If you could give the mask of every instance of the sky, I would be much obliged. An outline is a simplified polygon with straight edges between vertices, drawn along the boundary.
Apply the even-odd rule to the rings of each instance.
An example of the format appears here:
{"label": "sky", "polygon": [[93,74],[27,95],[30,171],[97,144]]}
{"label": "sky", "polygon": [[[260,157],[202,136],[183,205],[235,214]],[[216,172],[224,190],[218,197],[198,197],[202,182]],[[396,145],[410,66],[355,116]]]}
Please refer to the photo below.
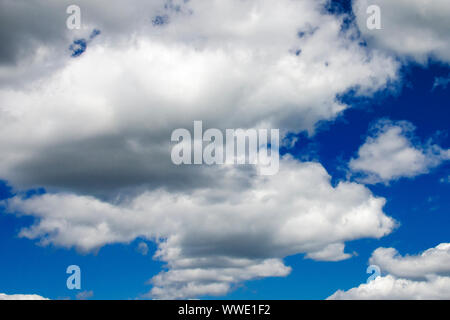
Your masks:
{"label": "sky", "polygon": [[[0,299],[450,299],[450,139],[449,135],[450,61],[450,4],[447,0],[423,1],[356,0],[352,1],[303,0],[161,1],[79,1],[81,28],[69,29],[66,23],[70,1],[0,0],[0,219]],[[170,160],[171,134],[177,127],[191,129],[199,119],[205,128],[280,129],[279,170],[275,175],[261,176],[254,165],[176,165]],[[81,270],[81,289],[68,289],[66,268],[76,264]],[[373,4],[380,8],[381,29],[369,29],[367,8]],[[368,266],[378,267],[380,274],[369,282]]]}

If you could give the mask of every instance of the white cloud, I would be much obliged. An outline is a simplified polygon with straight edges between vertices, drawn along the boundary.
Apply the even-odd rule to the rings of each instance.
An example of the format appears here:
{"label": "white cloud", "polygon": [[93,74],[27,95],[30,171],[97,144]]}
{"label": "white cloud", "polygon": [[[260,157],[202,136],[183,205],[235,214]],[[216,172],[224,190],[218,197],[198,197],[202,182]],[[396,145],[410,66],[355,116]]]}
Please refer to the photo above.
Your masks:
{"label": "white cloud", "polygon": [[356,174],[363,174],[358,180],[368,183],[388,182],[403,177],[413,177],[427,172],[432,168],[437,166],[443,161],[450,159],[450,150],[444,150],[440,147],[431,143],[425,144],[417,143],[413,135],[414,127],[411,123],[405,121],[393,122],[386,120],[380,120],[372,129],[370,135],[359,149],[357,158],[353,158],[349,163],[349,168]]}
{"label": "white cloud", "polygon": [[[147,25],[142,21],[143,32],[136,27],[134,36],[125,41],[119,32],[103,32],[80,58],[74,59],[67,58],[62,65],[39,80],[13,88],[6,86],[0,87],[0,176],[19,188],[38,187],[70,190],[103,196],[122,189],[170,187],[191,189],[203,184],[217,181],[198,168],[174,167],[170,161],[170,133],[177,128],[191,128],[193,120],[203,120],[205,126],[216,128],[249,128],[253,127],[280,128],[283,132],[308,130],[313,133],[317,121],[334,119],[346,106],[335,97],[353,88],[361,95],[369,95],[386,87],[388,82],[395,79],[398,65],[394,60],[360,46],[352,28],[346,33],[341,31],[341,18],[323,13],[323,1],[234,1],[188,1],[193,14],[175,13],[168,25],[154,27],[150,18],[158,12],[149,8]],[[96,19],[109,31],[110,25],[103,22],[109,10],[99,11]],[[303,30],[316,30],[300,38],[296,35]],[[130,12],[124,11],[125,21]],[[301,48],[299,57],[294,53]]]}
{"label": "white cloud", "polygon": [[[380,238],[394,229],[394,221],[383,214],[384,199],[374,197],[363,185],[343,182],[332,188],[328,175],[320,164],[283,159],[278,176],[257,177],[253,167],[234,167],[174,166],[170,160],[170,133],[177,128],[191,128],[193,120],[201,120],[209,128],[278,128],[285,132],[314,131],[317,121],[334,119],[346,106],[335,97],[352,89],[359,96],[371,96],[374,92],[386,89],[397,76],[398,62],[384,54],[361,46],[355,28],[342,31],[341,24],[344,18],[324,13],[325,0],[200,1],[178,2],[181,6],[164,9],[164,2],[134,0],[127,5],[109,1],[79,1],[86,29],[73,33],[63,28],[66,16],[54,12],[65,12],[64,2],[51,2],[48,13],[42,12],[42,24],[55,31],[55,35],[24,19],[36,7],[22,2],[14,10],[7,8],[14,18],[0,19],[12,33],[6,40],[20,43],[19,47],[39,54],[23,56],[7,46],[2,47],[17,63],[0,67],[0,176],[19,190],[31,187],[45,187],[49,194],[26,199],[15,198],[9,202],[9,209],[36,217],[35,224],[21,231],[21,236],[48,244],[88,251],[116,242],[128,243],[141,236],[159,243],[157,257],[168,263],[168,269],[152,279],[154,297],[189,297],[210,294],[226,294],[235,283],[261,277],[286,275],[291,270],[281,261],[285,256],[300,253],[317,260],[337,261],[350,257],[344,250],[346,241],[368,237]],[[68,46],[74,37],[86,36],[95,27],[103,31],[76,60],[69,57]],[[153,26],[152,18],[168,14],[168,24]],[[19,28],[14,28],[22,19],[26,22]],[[2,2],[14,7],[18,2]]]}
{"label": "white cloud", "polygon": [[344,253],[345,244],[341,243],[334,243],[327,246],[321,250],[314,252],[308,253],[305,257],[320,261],[338,261],[350,258],[352,254]]}
{"label": "white cloud", "polygon": [[425,281],[415,281],[407,279],[399,279],[389,275],[385,276],[379,277],[367,284],[361,284],[358,288],[353,288],[347,291],[343,291],[339,290],[327,299],[334,300],[366,300],[423,300],[450,299],[450,277],[431,277]]}
{"label": "white cloud", "polygon": [[370,264],[378,265],[382,270],[396,277],[411,278],[420,278],[429,275],[437,275],[450,276],[450,243],[443,243],[433,248],[431,248],[418,255],[409,256],[409,255],[403,257],[393,248],[379,248],[375,250],[370,259]]}
{"label": "white cloud", "polygon": [[[394,52],[399,55],[408,57],[422,63],[426,62],[428,58],[433,58],[448,63],[450,62],[450,28],[448,22],[450,18],[450,3],[446,0],[434,0],[430,1],[416,0],[355,0],[353,3],[353,10],[356,16],[357,23],[364,37],[368,40],[370,45],[388,50]],[[369,6],[375,4],[381,8],[381,29],[368,30],[366,22],[369,15],[366,11]]]}
{"label": "white cloud", "polygon": [[0,294],[0,300],[48,300],[48,299],[38,295],[32,294],[17,294],[9,295],[1,293]]}
{"label": "white cloud", "polygon": [[395,248],[380,248],[374,251],[370,260],[370,264],[378,265],[383,273],[388,273],[384,276],[380,276],[368,283],[346,291],[339,290],[329,297],[329,299],[450,299],[450,243],[442,243],[419,254],[410,256],[400,256]]}
{"label": "white cloud", "polygon": [[[362,238],[379,238],[391,232],[395,226],[394,220],[386,216],[381,210],[386,200],[374,197],[368,189],[356,183],[342,182],[335,187],[330,184],[330,177],[319,163],[304,163],[284,157],[281,161],[280,171],[277,175],[266,177],[256,176],[247,190],[235,189],[233,184],[223,191],[226,196],[219,201],[212,199],[208,188],[189,193],[169,193],[163,190],[148,191],[133,199],[115,204],[106,203],[92,197],[69,194],[46,194],[26,199],[15,197],[5,203],[9,211],[37,217],[35,224],[22,230],[20,236],[32,239],[39,239],[42,245],[52,244],[64,247],[75,247],[82,251],[94,250],[109,243],[121,242],[128,243],[139,236],[158,242],[156,257],[167,263],[168,271],[163,271],[152,279],[154,286],[151,295],[158,298],[172,298],[191,297],[201,294],[226,294],[234,283],[262,277],[287,275],[291,269],[283,264],[282,259],[287,256],[304,253],[311,259],[337,261],[351,256],[344,253],[344,242]],[[231,166],[226,167],[230,175],[238,169]]]}
{"label": "white cloud", "polygon": [[146,296],[161,299],[182,299],[207,295],[220,296],[227,294],[230,290],[232,285],[243,281],[267,277],[281,277],[286,276],[290,273],[291,268],[284,265],[280,259],[263,259],[259,260],[253,259],[225,258],[218,257],[208,258],[198,257],[195,261],[191,258],[181,262],[184,265],[174,267],[153,277],[150,282],[153,286],[152,290]]}

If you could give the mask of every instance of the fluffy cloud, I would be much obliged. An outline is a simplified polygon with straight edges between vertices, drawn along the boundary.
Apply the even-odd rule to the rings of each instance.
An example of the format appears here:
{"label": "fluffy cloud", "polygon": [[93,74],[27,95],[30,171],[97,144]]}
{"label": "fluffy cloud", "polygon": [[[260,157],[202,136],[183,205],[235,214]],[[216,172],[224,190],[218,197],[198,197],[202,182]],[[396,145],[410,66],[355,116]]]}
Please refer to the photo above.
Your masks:
{"label": "fluffy cloud", "polygon": [[389,273],[385,276],[380,276],[366,284],[362,284],[358,287],[345,291],[338,290],[328,299],[450,299],[450,243],[442,243],[417,255],[409,256],[400,256],[395,248],[380,248],[375,251],[370,259],[370,263],[378,265],[383,273]]}
{"label": "fluffy cloud", "polygon": [[[428,58],[433,58],[448,63],[450,62],[450,28],[448,24],[450,17],[450,3],[446,0],[435,0],[431,1],[415,0],[355,0],[353,3],[353,10],[356,16],[357,23],[364,37],[368,40],[370,45],[391,51],[399,55],[408,57],[420,62],[426,62]],[[369,15],[366,11],[369,6],[374,4],[379,6],[381,10],[381,29],[368,30],[366,22]]]}
{"label": "fluffy cloud", "polygon": [[[149,20],[144,32],[137,30],[131,39],[113,42],[115,34],[103,30],[86,53],[74,60],[68,56],[63,65],[41,79],[15,88],[7,86],[0,88],[0,147],[3,151],[0,160],[0,177],[21,188],[42,186],[104,196],[118,190],[138,187],[157,188],[163,185],[172,188],[190,188],[213,181],[207,171],[196,168],[175,168],[170,161],[170,133],[177,128],[191,128],[193,120],[203,120],[208,127],[223,128],[255,127],[278,128],[287,131],[313,130],[318,121],[332,119],[347,106],[339,102],[335,96],[355,87],[360,95],[368,95],[385,87],[389,81],[395,79],[397,66],[393,60],[359,45],[352,29],[342,33],[340,17],[323,14],[323,1],[217,1],[213,2],[189,1],[190,13],[178,10],[167,25],[155,26]],[[108,30],[111,26],[103,21],[106,13],[98,12],[98,22]],[[148,12],[149,19],[157,13],[157,9]],[[297,35],[306,29],[302,38]]]}
{"label": "fluffy cloud", "polygon": [[[17,190],[42,186],[50,193],[28,199],[17,197],[7,203],[9,211],[36,216],[35,224],[21,231],[21,236],[62,247],[75,247],[82,251],[90,251],[115,242],[127,243],[139,237],[158,242],[157,258],[167,262],[168,270],[154,277],[151,296],[173,298],[227,293],[236,282],[262,277],[287,275],[291,269],[282,262],[284,256],[300,253],[317,260],[336,261],[351,257],[344,250],[346,241],[367,237],[379,238],[391,231],[396,223],[382,212],[384,199],[376,198],[360,184],[343,182],[334,187],[322,166],[316,163],[300,163],[287,158],[282,161],[279,175],[259,178],[252,167],[174,166],[170,159],[170,134],[176,128],[192,128],[193,120],[201,120],[209,128],[279,128],[283,132],[313,131],[318,121],[334,119],[347,106],[336,97],[351,90],[360,96],[369,96],[396,81],[398,62],[382,53],[362,46],[355,27],[341,28],[344,17],[328,14],[323,9],[327,1],[264,0],[260,1],[129,1],[127,6],[118,1],[78,1],[82,11],[82,30],[72,31],[65,29],[65,1],[53,1],[45,6],[49,11],[38,10],[41,20],[31,19],[31,14],[42,1],[2,1],[0,14],[11,13],[10,18],[0,20],[11,33],[0,35],[2,42],[18,44],[2,47],[0,75],[0,177],[9,181]],[[88,37],[95,28],[102,31],[82,54],[73,59],[69,48],[75,39]]]}
{"label": "fluffy cloud", "polygon": [[32,294],[31,295],[21,294],[8,295],[6,294],[0,293],[0,300],[48,300],[48,299],[38,295]]}
{"label": "fluffy cloud", "polygon": [[380,248],[374,251],[370,260],[370,264],[378,265],[383,270],[396,277],[411,278],[420,278],[429,275],[433,275],[450,276],[450,243],[443,243],[433,248],[431,248],[418,255],[401,257],[395,248]]}
{"label": "fluffy cloud", "polygon": [[[213,199],[209,189],[201,189],[189,194],[158,190],[145,193],[129,201],[118,204],[105,203],[92,197],[69,194],[46,194],[26,199],[14,198],[5,203],[9,211],[38,217],[35,224],[21,231],[20,236],[32,239],[39,239],[42,245],[52,244],[65,247],[75,247],[82,251],[94,250],[109,243],[120,242],[128,243],[139,236],[158,242],[156,257],[167,263],[168,271],[163,271],[152,279],[154,287],[150,295],[159,298],[178,298],[209,294],[224,294],[237,282],[262,277],[287,275],[291,269],[282,263],[282,257],[306,252],[309,258],[331,261],[347,259],[350,255],[344,253],[344,242],[365,237],[379,238],[391,232],[396,223],[382,212],[385,199],[375,197],[363,186],[355,183],[341,182],[334,188],[330,183],[330,177],[319,163],[304,163],[283,157],[278,175],[264,177],[255,177],[250,188],[243,190],[238,190],[229,185],[230,190],[224,190],[226,197],[219,201]],[[231,165],[229,174],[236,170]]]}
{"label": "fluffy cloud", "polygon": [[418,143],[414,143],[415,139],[413,135],[414,127],[411,123],[405,121],[397,122],[393,122],[386,120],[381,120],[371,129],[371,134],[360,148],[358,152],[358,157],[351,160],[349,164],[350,169],[356,173],[362,173],[360,180],[366,183],[373,183],[386,182],[404,177],[413,177],[427,172],[432,168],[438,166],[442,161],[450,159],[450,150],[444,150],[439,146],[429,143],[425,145]]}
{"label": "fluffy cloud", "polygon": [[450,299],[450,277],[430,277],[425,281],[415,281],[407,279],[399,279],[389,275],[385,276],[379,277],[367,284],[361,284],[358,288],[353,288],[347,291],[343,291],[339,290],[327,299],[334,300],[420,300],[425,300]]}

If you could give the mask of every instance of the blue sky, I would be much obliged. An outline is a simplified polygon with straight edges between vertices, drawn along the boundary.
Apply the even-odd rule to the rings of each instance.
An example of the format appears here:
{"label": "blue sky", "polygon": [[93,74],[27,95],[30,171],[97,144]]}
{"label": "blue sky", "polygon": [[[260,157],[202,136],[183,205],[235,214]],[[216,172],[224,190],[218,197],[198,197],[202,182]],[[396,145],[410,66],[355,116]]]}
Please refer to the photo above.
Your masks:
{"label": "blue sky", "polygon": [[[417,277],[435,275],[443,276],[442,281],[448,281],[447,276],[450,271],[441,266],[422,275],[408,276],[392,267],[389,261],[408,261],[409,255],[414,259],[424,259],[421,253],[427,250],[449,242],[450,208],[449,192],[450,188],[450,163],[445,157],[435,165],[431,165],[420,173],[413,173],[409,176],[394,177],[375,183],[361,179],[349,166],[350,161],[359,157],[358,151],[368,140],[380,120],[390,121],[389,127],[396,126],[403,120],[413,126],[412,137],[405,133],[413,148],[423,151],[426,157],[433,157],[426,152],[429,145],[433,145],[444,153],[450,148],[449,126],[450,112],[449,108],[450,94],[450,86],[435,86],[436,79],[449,79],[450,69],[445,49],[430,49],[431,53],[418,51],[413,48],[408,54],[395,47],[387,48],[382,39],[377,41],[371,41],[370,35],[365,34],[352,11],[352,7],[349,1],[335,1],[331,9],[327,6],[330,13],[337,16],[347,14],[345,21],[350,24],[350,28],[359,28],[359,45],[367,49],[367,59],[371,59],[372,50],[382,52],[384,61],[395,61],[396,67],[392,67],[396,72],[394,79],[389,79],[389,75],[385,75],[378,65],[364,69],[369,77],[376,78],[383,84],[375,88],[374,93],[358,94],[358,86],[372,89],[370,81],[366,82],[364,75],[357,79],[362,84],[349,82],[344,90],[336,89],[335,101],[347,105],[347,109],[329,116],[318,115],[313,124],[315,132],[306,132],[308,125],[292,129],[290,119],[301,118],[303,114],[289,113],[284,117],[283,111],[279,112],[280,118],[273,116],[277,110],[290,107],[291,100],[277,109],[272,110],[273,114],[267,118],[275,121],[281,129],[287,129],[290,139],[297,139],[291,147],[283,146],[280,151],[281,156],[289,154],[299,161],[319,163],[331,177],[331,186],[336,187],[342,180],[366,187],[374,197],[386,199],[386,203],[382,209],[383,214],[398,222],[398,226],[377,239],[364,235],[352,240],[341,240],[345,245],[345,252],[353,255],[348,259],[337,261],[324,261],[309,259],[304,256],[315,251],[301,250],[294,254],[273,254],[273,258],[281,259],[285,266],[291,267],[290,273],[284,276],[250,276],[248,281],[234,280],[229,283],[230,288],[217,294],[200,294],[195,297],[206,299],[216,298],[229,299],[326,299],[338,290],[345,291],[362,286],[370,275],[365,272],[371,261],[380,261],[382,276],[380,282],[389,280],[392,275],[394,280],[416,281]],[[39,198],[46,194],[53,195],[68,194],[92,201],[91,207],[101,206],[93,200],[111,204],[112,208],[136,208],[127,206],[129,199],[133,199],[144,187],[151,192],[159,187],[166,188],[169,194],[192,194],[199,185],[212,195],[223,187],[219,184],[218,188],[211,182],[209,176],[192,176],[188,174],[185,179],[181,171],[171,171],[165,167],[158,167],[151,172],[142,171],[142,176],[152,181],[148,184],[140,184],[140,158],[125,158],[125,167],[120,164],[121,159],[116,157],[120,150],[115,149],[115,143],[121,139],[121,133],[127,143],[135,138],[137,142],[131,146],[139,145],[144,139],[152,139],[160,135],[168,139],[165,131],[147,133],[141,130],[139,120],[150,116],[157,119],[159,114],[144,113],[141,108],[137,107],[135,112],[143,112],[135,121],[127,112],[117,113],[119,118],[132,120],[116,127],[112,134],[108,125],[90,123],[90,118],[110,118],[101,100],[104,88],[95,80],[91,83],[87,81],[82,84],[76,81],[78,74],[75,70],[72,77],[61,77],[61,87],[55,86],[57,93],[60,89],[63,95],[58,98],[74,95],[64,103],[74,103],[72,117],[78,120],[78,113],[87,118],[85,127],[83,122],[77,123],[79,136],[74,135],[70,130],[73,123],[69,122],[54,136],[57,141],[53,146],[53,138],[47,138],[52,148],[40,147],[41,142],[30,135],[29,142],[40,148],[31,157],[29,162],[25,161],[17,165],[1,165],[0,170],[2,181],[0,185],[0,200],[20,198],[18,207],[7,209],[11,202],[3,202],[0,211],[0,293],[12,294],[35,294],[54,299],[76,299],[80,292],[93,291],[93,299],[131,299],[150,298],[149,292],[153,285],[148,281],[164,270],[173,269],[178,271],[177,267],[167,267],[167,263],[176,265],[177,260],[166,258],[159,259],[154,256],[161,244],[151,240],[155,233],[164,235],[166,225],[161,225],[159,229],[148,236],[136,236],[125,226],[125,231],[118,227],[115,235],[97,243],[96,233],[86,233],[86,239],[90,236],[94,240],[83,243],[81,239],[77,239],[78,231],[71,232],[79,227],[77,218],[68,217],[64,224],[68,228],[45,229],[56,221],[50,219],[54,213],[47,208],[54,208],[55,212],[61,211],[63,215],[71,209],[69,205],[66,207],[64,202],[49,202],[37,203],[35,208],[27,206],[27,200]],[[52,79],[52,75],[67,67],[68,72],[74,68],[80,71],[81,76],[86,77],[93,65],[99,65],[99,71],[124,51],[136,60],[128,60],[127,68],[136,61],[136,65],[141,61],[140,56],[128,52],[115,42],[116,37],[122,41],[125,33],[130,32],[124,24],[119,33],[120,26],[110,27],[108,17],[93,19],[86,30],[77,31],[76,36],[69,33],[68,39],[75,42],[83,40],[84,46],[81,52],[70,54],[67,50],[72,42],[61,41],[57,36],[49,42],[44,41],[45,45],[55,49],[51,54],[58,54],[57,58],[50,56],[51,61],[61,60],[50,67],[47,75],[46,71],[41,78],[45,93],[46,79]],[[6,107],[14,101],[26,104],[26,100],[10,100],[9,87],[16,86],[14,90],[23,90],[30,98],[33,104],[39,105],[41,101],[47,102],[51,105],[53,100],[43,93],[42,97],[28,90],[29,83],[23,83],[19,73],[10,76],[8,86],[0,78],[0,83],[4,90],[0,92],[2,107]],[[122,97],[129,103],[140,106],[139,89],[144,77],[133,77],[124,72],[121,79],[133,79],[135,86],[128,87],[124,84],[116,86],[116,92],[110,93],[111,101],[121,101]],[[200,61],[208,59],[221,62],[224,60],[214,60],[210,55],[193,60],[189,60],[194,54],[188,52],[186,48],[179,46],[187,56],[187,63],[174,75],[183,74],[187,71],[193,73],[193,82],[198,84],[200,93],[206,82],[196,82],[197,76],[206,72],[201,63],[198,69],[189,65],[189,61]],[[147,22],[152,31],[151,36],[155,39],[164,34],[159,28],[163,28],[173,23],[177,26],[179,15],[185,12],[183,6],[176,9],[176,17],[170,15],[166,16],[164,11],[156,10],[155,16],[164,16],[167,23],[153,25],[150,13]],[[82,273],[82,288],[78,290],[69,290],[66,286],[66,268],[70,265],[79,265]],[[395,248],[399,253],[391,260],[377,260],[373,252],[379,248]],[[184,251],[187,258],[198,259],[202,258],[209,259],[213,253],[209,252],[202,256],[190,256],[189,246],[198,239],[194,237],[174,248]],[[190,40],[188,32],[195,34],[196,30],[194,25],[193,30],[180,32],[182,41],[172,34],[167,34],[167,39],[179,45],[178,40],[184,44],[185,38]],[[29,236],[20,236],[22,230],[34,225],[45,232]],[[110,90],[114,85],[112,80],[117,74],[107,73],[102,79]],[[43,107],[42,115],[35,121],[60,116],[58,112],[47,114],[48,110]],[[104,49],[116,46],[113,53],[99,62],[95,59],[103,54]],[[170,69],[161,79],[161,83],[182,83],[175,79],[171,79]],[[91,103],[95,106],[100,105],[98,113],[90,114],[91,108],[83,109],[82,103]],[[251,111],[241,117],[246,121],[235,125],[249,124],[254,125]],[[228,125],[234,122],[223,119],[215,122],[214,116],[204,115],[210,123],[224,123]],[[11,142],[23,139],[23,133],[10,131]],[[314,51],[311,44],[301,43],[302,50],[306,48],[305,59],[309,59],[308,53]],[[83,167],[85,159],[83,155],[85,151],[87,157],[98,157],[99,167],[95,161],[86,161],[90,166]],[[99,92],[97,97],[91,98],[84,90],[87,86]],[[6,154],[21,151],[20,147],[9,148],[9,145],[2,145]],[[147,254],[143,254],[137,249],[141,242],[146,242],[149,250]],[[164,109],[155,104],[165,99],[162,93],[157,102],[148,102],[151,108]],[[174,114],[168,113],[160,116],[169,124]],[[163,56],[172,55],[162,44],[160,48],[151,50],[161,50]],[[107,172],[102,176],[102,166],[113,169],[115,173]],[[215,88],[207,88],[204,95],[215,94]],[[188,122],[198,115],[194,112],[186,115]],[[437,293],[432,298],[449,298],[445,294]],[[329,22],[323,13],[319,16],[326,26]],[[450,250],[438,255],[443,259],[448,259],[446,254],[450,255]],[[245,190],[245,182],[237,184],[235,188]],[[64,88],[65,82],[74,80],[72,87]],[[325,98],[329,92],[334,93],[334,87],[326,91],[326,86],[323,94]],[[226,87],[222,88],[219,83],[218,88],[228,90],[232,95],[234,88]],[[106,146],[104,152],[100,155],[93,152],[102,149]],[[199,267],[202,271],[209,270],[206,264]],[[250,88],[265,88],[257,83]],[[336,50],[335,57],[346,54]],[[26,129],[29,122],[18,123]],[[160,122],[150,123],[155,128],[159,127]],[[113,156],[108,154],[109,146],[113,148]],[[170,282],[166,285],[171,291],[174,284]],[[393,297],[408,298],[412,296],[397,296],[391,292]],[[118,67],[111,63],[111,73]],[[133,73],[139,70],[138,66],[129,70]],[[253,101],[263,104],[256,95]],[[361,62],[361,68],[357,72],[366,67],[365,62]],[[111,134],[112,140],[101,140]],[[90,223],[87,217],[80,225]],[[171,103],[178,104],[177,98],[171,99]],[[114,232],[114,223],[107,226]],[[173,234],[168,231],[168,238],[180,234]],[[266,100],[280,97],[264,96]],[[41,131],[36,131],[35,136],[41,137]],[[298,56],[301,60],[305,53],[302,51]],[[165,59],[160,59],[160,65],[165,65]],[[27,145],[26,141],[21,141],[14,146],[22,144]],[[160,158],[156,155],[152,162],[157,162]],[[193,98],[197,102],[201,104],[204,100]],[[256,36],[255,44],[262,45]],[[179,57],[175,53],[171,58],[175,60]],[[215,250],[223,250],[220,243]],[[284,91],[279,86],[269,87]],[[61,174],[62,170],[68,170],[67,175]],[[100,209],[91,214],[102,214]],[[223,30],[217,33],[225,38]],[[250,254],[247,258],[259,260]],[[68,163],[66,155],[73,157]],[[48,87],[52,86],[53,80],[49,80]],[[204,37],[214,37],[213,32]],[[226,73],[226,68],[216,71]],[[66,122],[66,117],[56,118]],[[227,39],[234,45],[234,38]],[[28,81],[34,81],[32,73]],[[222,176],[218,175],[216,179],[220,182]],[[196,6],[193,10],[195,16],[196,9],[201,12]],[[171,297],[171,293],[160,297]],[[177,118],[176,124],[183,123]],[[386,5],[385,1],[380,1],[381,5]],[[389,26],[397,26],[393,21]],[[160,87],[160,92],[164,91],[165,87]],[[216,111],[220,113],[220,103]],[[24,47],[32,44],[22,43]],[[43,88],[37,84],[38,91]],[[164,289],[166,284],[158,285]],[[310,37],[316,37],[314,31]],[[39,243],[48,239],[48,243]],[[127,125],[127,130],[120,131]],[[223,180],[224,187],[228,181]],[[42,38],[38,35],[34,35],[38,39]],[[189,224],[190,219],[183,222]],[[90,28],[94,23],[96,28]],[[337,50],[343,50],[339,45]],[[157,96],[157,90],[152,93]],[[22,213],[18,208],[24,208]],[[272,258],[269,253],[266,258]],[[283,24],[282,19],[277,22]],[[235,279],[242,279],[238,275]],[[151,125],[143,127],[148,129]],[[91,52],[93,57],[90,62]],[[172,92],[172,97],[177,95]],[[184,106],[184,101],[179,103]],[[136,166],[137,173],[133,170]],[[328,201],[326,196],[323,201]],[[201,230],[198,237],[202,236]],[[352,53],[358,59],[358,55]],[[218,199],[222,194],[218,193]]]}

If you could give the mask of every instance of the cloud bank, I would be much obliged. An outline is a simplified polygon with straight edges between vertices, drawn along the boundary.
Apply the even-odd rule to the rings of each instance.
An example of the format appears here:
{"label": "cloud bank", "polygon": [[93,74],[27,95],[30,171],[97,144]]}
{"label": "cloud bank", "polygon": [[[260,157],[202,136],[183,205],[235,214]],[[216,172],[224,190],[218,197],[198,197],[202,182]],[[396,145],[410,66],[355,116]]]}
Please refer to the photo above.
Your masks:
{"label": "cloud bank", "polygon": [[[344,253],[345,242],[361,238],[379,238],[391,232],[397,224],[381,211],[386,200],[374,197],[368,189],[356,183],[342,182],[335,187],[330,184],[330,177],[319,163],[304,163],[288,158],[283,158],[279,174],[268,177],[255,177],[250,188],[236,191],[231,185],[229,190],[224,190],[223,198],[219,200],[212,199],[209,189],[200,189],[190,195],[159,190],[145,193],[126,203],[114,204],[104,202],[92,197],[69,194],[46,194],[25,199],[16,197],[6,202],[9,211],[37,217],[35,224],[21,231],[20,236],[32,239],[39,239],[42,245],[52,244],[68,248],[75,247],[81,251],[91,251],[110,243],[128,243],[139,236],[158,242],[158,250],[155,257],[167,263],[168,271],[163,271],[152,279],[154,286],[150,296],[158,298],[183,298],[209,294],[224,295],[229,291],[231,285],[244,280],[270,276],[286,276],[290,270],[281,260],[286,256],[303,253],[314,260],[335,261],[350,258],[349,254]],[[234,167],[229,167],[229,174],[233,174]]]}

